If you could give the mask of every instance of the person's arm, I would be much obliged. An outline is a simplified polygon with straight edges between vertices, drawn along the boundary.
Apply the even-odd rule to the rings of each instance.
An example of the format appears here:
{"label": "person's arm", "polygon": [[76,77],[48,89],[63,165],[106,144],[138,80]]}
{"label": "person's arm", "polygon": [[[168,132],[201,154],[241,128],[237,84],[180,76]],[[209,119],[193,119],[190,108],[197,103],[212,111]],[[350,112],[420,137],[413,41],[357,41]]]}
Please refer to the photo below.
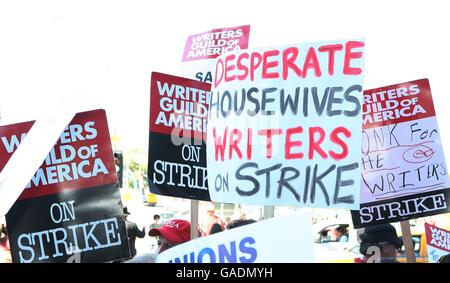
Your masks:
{"label": "person's arm", "polygon": [[145,236],[145,227],[143,227],[142,231],[138,229],[137,225],[135,225],[136,236],[139,238],[144,238]]}

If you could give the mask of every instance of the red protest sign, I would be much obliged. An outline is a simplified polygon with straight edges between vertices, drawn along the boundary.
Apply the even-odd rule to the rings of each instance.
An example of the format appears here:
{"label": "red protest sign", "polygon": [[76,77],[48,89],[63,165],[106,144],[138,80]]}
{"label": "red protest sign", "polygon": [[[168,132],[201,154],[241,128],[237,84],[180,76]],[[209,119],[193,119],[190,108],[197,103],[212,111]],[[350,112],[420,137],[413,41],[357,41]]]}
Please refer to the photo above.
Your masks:
{"label": "red protest sign", "polygon": [[364,91],[363,118],[363,128],[365,129],[415,120],[435,116],[434,107],[429,84],[428,79],[419,80],[367,90]]}
{"label": "red protest sign", "polygon": [[199,139],[206,138],[207,124],[208,104],[211,96],[209,84],[185,78],[154,72],[152,74],[150,116],[150,131],[156,133],[168,135],[177,135],[190,138],[194,137]]}
{"label": "red protest sign", "polygon": [[[95,111],[85,112],[84,115],[77,115],[70,124],[63,132],[55,145],[22,194],[18,199],[25,199],[48,195],[55,194],[64,190],[74,190],[92,187],[99,185],[111,183],[115,183],[117,178],[113,163],[104,160],[110,160],[113,155],[109,136],[108,131],[108,127],[104,111],[97,110]],[[0,172],[26,135],[34,121],[15,124],[1,127],[0,166]]]}
{"label": "red protest sign", "polygon": [[148,175],[151,192],[155,194],[201,200],[210,200],[207,184],[206,169],[206,140],[208,105],[211,94],[209,84],[193,80],[160,73],[152,72],[151,84],[149,148],[149,158]]}
{"label": "red protest sign", "polygon": [[[27,263],[34,262],[66,262],[75,255],[82,262],[102,262],[129,257],[130,254],[122,208],[106,116],[104,110],[95,110],[77,114],[61,134],[58,140],[19,198],[11,208],[6,216],[13,262]],[[0,127],[0,170],[2,170],[9,159],[25,138],[34,121]]]}
{"label": "red protest sign", "polygon": [[191,36],[187,39],[182,60],[183,62],[210,58],[215,58],[224,53],[248,48],[248,42],[250,29],[250,25],[249,25],[235,27],[216,29]]}

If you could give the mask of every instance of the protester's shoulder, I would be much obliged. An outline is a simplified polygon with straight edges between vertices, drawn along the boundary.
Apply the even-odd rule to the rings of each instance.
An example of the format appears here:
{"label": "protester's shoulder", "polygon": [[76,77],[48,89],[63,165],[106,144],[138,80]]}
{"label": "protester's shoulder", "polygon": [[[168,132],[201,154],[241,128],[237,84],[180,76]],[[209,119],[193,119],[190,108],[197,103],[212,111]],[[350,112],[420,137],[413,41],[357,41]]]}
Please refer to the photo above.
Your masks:
{"label": "protester's shoulder", "polygon": [[134,258],[127,261],[125,262],[128,263],[154,263],[156,260],[157,254],[151,253],[144,253],[146,254],[141,254],[134,257]]}

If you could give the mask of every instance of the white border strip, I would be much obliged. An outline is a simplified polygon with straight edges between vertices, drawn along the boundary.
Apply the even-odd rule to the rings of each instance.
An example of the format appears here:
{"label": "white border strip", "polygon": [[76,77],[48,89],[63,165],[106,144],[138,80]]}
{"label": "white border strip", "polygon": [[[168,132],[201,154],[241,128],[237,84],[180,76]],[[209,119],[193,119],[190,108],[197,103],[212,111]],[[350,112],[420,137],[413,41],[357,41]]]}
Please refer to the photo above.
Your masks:
{"label": "white border strip", "polygon": [[8,212],[43,162],[67,125],[69,124],[77,112],[74,106],[74,96],[63,101],[57,111],[45,118],[37,120],[27,135],[4,168],[0,173],[0,217],[4,216]]}

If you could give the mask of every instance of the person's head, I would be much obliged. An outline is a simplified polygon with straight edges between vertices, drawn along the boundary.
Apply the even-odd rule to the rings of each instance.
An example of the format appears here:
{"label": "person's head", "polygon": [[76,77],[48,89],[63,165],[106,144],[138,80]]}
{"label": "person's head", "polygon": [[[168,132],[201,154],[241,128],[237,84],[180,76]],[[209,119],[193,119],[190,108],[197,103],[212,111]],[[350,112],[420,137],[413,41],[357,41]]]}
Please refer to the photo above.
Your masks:
{"label": "person's head", "polygon": [[155,214],[153,217],[154,221],[157,222],[160,220],[160,215],[159,214]]}
{"label": "person's head", "polygon": [[369,249],[371,247],[379,247],[381,260],[385,259],[390,260],[395,260],[397,255],[398,250],[402,247],[402,241],[397,236],[396,232],[395,227],[390,224],[382,224],[374,226],[367,227],[364,231],[360,236],[361,241],[360,248],[360,253],[366,256],[371,256]]}
{"label": "person's head", "polygon": [[347,234],[347,232],[346,228],[342,226],[338,226],[335,230],[336,230],[336,234],[338,238],[342,237],[342,236]]}
{"label": "person's head", "polygon": [[238,220],[234,220],[229,223],[226,228],[229,229],[231,229],[246,225],[251,224],[256,222],[256,220],[250,219],[236,219]]}
{"label": "person's head", "polygon": [[123,215],[125,220],[127,220],[128,216],[132,213],[129,212],[127,207],[124,207],[123,210]]}
{"label": "person's head", "polygon": [[214,223],[211,227],[209,234],[209,235],[221,232],[223,231],[223,229],[221,225],[217,223]]}
{"label": "person's head", "polygon": [[158,245],[158,249],[157,254],[161,253],[166,250],[179,244],[186,242],[190,240],[190,222],[183,220],[177,219],[173,219],[175,220],[170,220],[164,223],[164,225],[160,228],[154,228],[150,230],[148,234],[153,237],[159,236]]}

